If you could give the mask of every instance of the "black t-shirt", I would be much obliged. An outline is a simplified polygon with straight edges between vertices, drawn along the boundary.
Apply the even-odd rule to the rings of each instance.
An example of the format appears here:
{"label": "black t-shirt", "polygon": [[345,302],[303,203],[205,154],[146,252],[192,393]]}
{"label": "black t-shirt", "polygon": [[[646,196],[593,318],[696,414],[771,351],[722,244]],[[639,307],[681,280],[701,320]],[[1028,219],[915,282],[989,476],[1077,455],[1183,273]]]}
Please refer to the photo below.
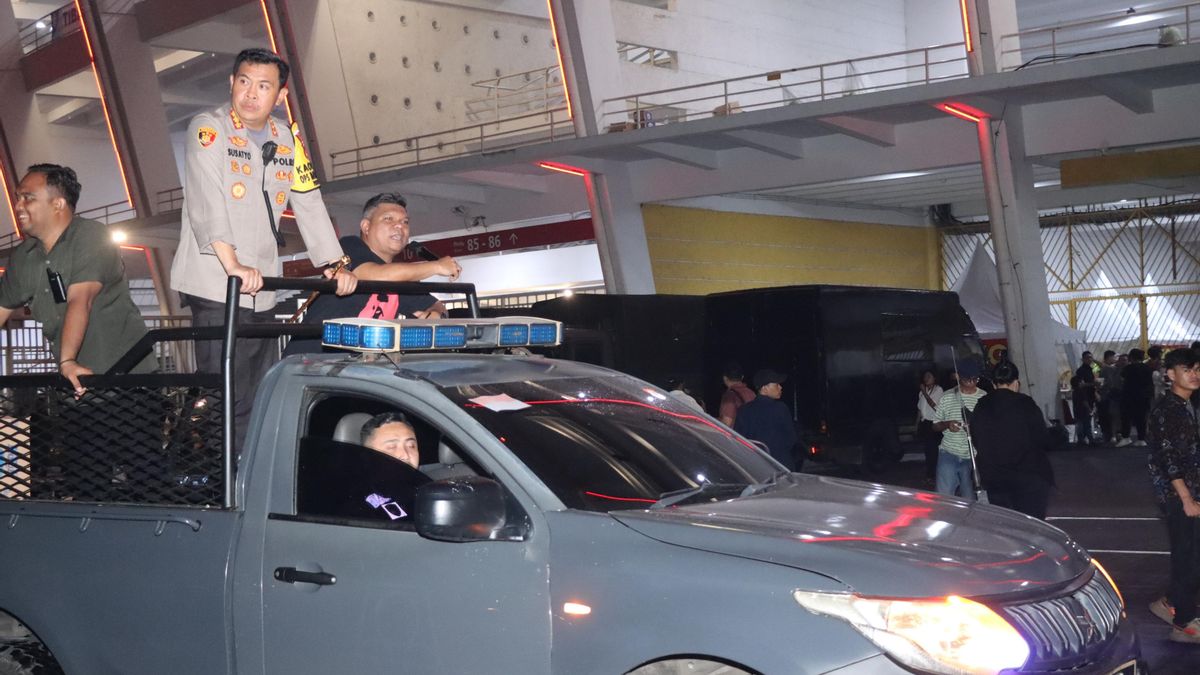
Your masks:
{"label": "black t-shirt", "polygon": [[[412,316],[414,312],[429,309],[437,300],[433,295],[359,294],[340,296],[322,293],[307,310],[304,320],[306,324],[319,324],[326,319],[360,317],[386,319]],[[350,259],[348,269],[353,270],[363,263],[386,264],[383,260],[372,251],[359,236],[348,235],[339,240],[344,252]],[[304,353],[320,353],[322,349],[319,339],[292,339],[288,345],[283,356]]]}

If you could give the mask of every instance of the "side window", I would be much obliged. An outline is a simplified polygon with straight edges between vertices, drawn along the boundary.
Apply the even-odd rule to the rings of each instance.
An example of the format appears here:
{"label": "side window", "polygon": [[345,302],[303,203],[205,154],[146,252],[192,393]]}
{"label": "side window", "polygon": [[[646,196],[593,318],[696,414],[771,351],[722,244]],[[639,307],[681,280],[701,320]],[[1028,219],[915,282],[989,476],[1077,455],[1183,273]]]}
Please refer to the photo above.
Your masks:
{"label": "side window", "polygon": [[435,426],[388,401],[356,396],[317,394],[310,403],[298,453],[296,480],[296,515],[348,524],[411,530],[417,488],[433,480],[479,473],[478,467],[468,460],[455,443]]}

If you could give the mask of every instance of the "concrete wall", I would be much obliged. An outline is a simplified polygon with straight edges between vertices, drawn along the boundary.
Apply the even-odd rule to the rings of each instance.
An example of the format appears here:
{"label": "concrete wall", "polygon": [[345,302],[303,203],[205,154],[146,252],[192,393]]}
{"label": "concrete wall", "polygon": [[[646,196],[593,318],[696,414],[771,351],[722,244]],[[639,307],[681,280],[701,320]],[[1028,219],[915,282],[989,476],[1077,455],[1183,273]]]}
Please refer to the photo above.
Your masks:
{"label": "concrete wall", "polygon": [[939,248],[935,231],[931,228],[721,212],[645,204],[643,211],[656,288],[659,293],[700,294],[757,287],[821,283],[927,289],[940,288]]}

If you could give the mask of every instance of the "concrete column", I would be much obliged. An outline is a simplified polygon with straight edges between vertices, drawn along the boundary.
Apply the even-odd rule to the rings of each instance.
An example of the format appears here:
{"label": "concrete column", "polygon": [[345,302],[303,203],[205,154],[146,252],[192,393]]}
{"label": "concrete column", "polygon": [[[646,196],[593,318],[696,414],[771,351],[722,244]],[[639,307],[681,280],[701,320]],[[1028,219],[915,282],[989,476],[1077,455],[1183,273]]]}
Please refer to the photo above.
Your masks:
{"label": "concrete column", "polygon": [[81,1],[82,19],[88,32],[104,97],[133,206],[140,218],[152,216],[157,193],[178,186],[180,182],[173,154],[151,49],[140,38],[136,16],[131,13],[107,14],[102,11],[99,0]]}
{"label": "concrete column", "polygon": [[1003,307],[1010,357],[1020,370],[1024,393],[1031,395],[1048,417],[1060,417],[1057,405],[1058,386],[1054,321],[1051,317],[1031,162],[1026,158],[1021,109],[1013,105],[1001,120],[984,118],[977,125],[984,181],[996,258],[1000,294]]}
{"label": "concrete column", "polygon": [[973,50],[968,56],[969,71],[971,75],[995,73],[1014,68],[1022,63],[1018,44],[1015,40],[1003,42],[1003,36],[1017,33],[1019,29],[1015,4],[1015,0],[967,0],[968,19],[970,24]]}
{"label": "concrete column", "polygon": [[623,95],[611,3],[592,0],[550,0],[551,16],[576,131],[577,136],[593,136],[603,131],[602,108],[604,99]]}
{"label": "concrete column", "polygon": [[292,113],[300,124],[305,148],[314,165],[319,183],[324,183],[330,174],[326,172],[325,160],[313,120],[308,89],[306,85],[305,65],[293,25],[293,18],[289,3],[283,0],[269,0],[266,4],[268,19],[276,36],[276,44],[278,52],[288,63],[291,69],[288,88]]}
{"label": "concrete column", "polygon": [[653,294],[655,289],[640,206],[634,197],[628,169],[625,165],[618,165],[604,173],[590,173],[586,179],[587,191],[607,293],[640,294]]}
{"label": "concrete column", "polygon": [[[592,0],[550,0],[551,14],[577,136],[594,136],[604,131],[603,100],[622,95],[611,3]],[[587,192],[606,288],[609,293],[650,294],[655,291],[640,205],[634,196],[627,166],[613,162],[601,173],[591,172],[587,177]]]}

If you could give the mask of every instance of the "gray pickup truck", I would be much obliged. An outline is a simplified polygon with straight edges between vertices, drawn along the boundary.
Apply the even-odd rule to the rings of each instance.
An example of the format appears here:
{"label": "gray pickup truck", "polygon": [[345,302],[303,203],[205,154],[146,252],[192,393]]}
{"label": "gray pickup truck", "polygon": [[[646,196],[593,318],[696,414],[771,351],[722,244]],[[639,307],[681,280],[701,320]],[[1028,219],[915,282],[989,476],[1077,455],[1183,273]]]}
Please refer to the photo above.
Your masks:
{"label": "gray pickup truck", "polygon": [[[557,324],[535,319],[499,319],[326,326],[325,339],[359,352],[286,358],[261,383],[246,444],[237,461],[221,439],[226,410],[217,376],[99,376],[78,402],[53,377],[7,378],[0,435],[6,461],[0,474],[0,673],[138,674],[389,673],[687,673],[988,674],[1069,672],[1130,675],[1146,673],[1119,591],[1102,568],[1060,530],[1012,511],[894,487],[787,472],[753,444],[644,381],[602,368],[497,349],[426,350],[468,335],[477,349],[493,336],[504,346],[562,333]],[[421,460],[416,468],[361,445],[363,423],[383,412],[403,412],[417,436]]]}

